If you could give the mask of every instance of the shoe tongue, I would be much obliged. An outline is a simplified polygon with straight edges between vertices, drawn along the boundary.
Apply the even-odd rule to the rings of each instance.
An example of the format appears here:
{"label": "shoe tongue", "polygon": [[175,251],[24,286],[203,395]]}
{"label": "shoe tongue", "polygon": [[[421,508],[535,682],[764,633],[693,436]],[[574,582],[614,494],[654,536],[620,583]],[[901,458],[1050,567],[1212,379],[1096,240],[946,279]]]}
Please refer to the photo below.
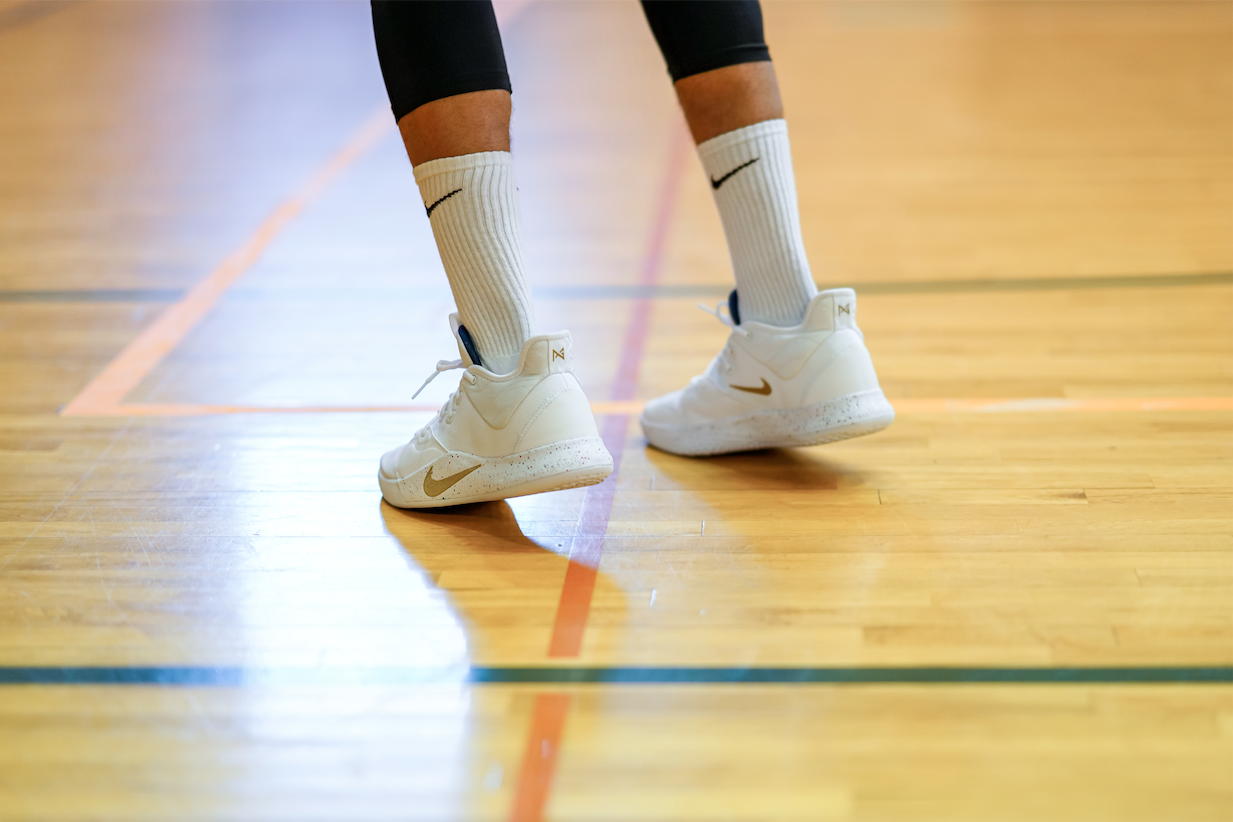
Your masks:
{"label": "shoe tongue", "polygon": [[477,365],[484,367],[472,336],[460,322],[457,314],[453,312],[450,316],[451,329],[455,336],[461,358],[466,366]]}
{"label": "shoe tongue", "polygon": [[739,326],[741,322],[739,308],[738,291],[735,289],[730,292],[728,299],[728,304],[729,312],[734,324]]}

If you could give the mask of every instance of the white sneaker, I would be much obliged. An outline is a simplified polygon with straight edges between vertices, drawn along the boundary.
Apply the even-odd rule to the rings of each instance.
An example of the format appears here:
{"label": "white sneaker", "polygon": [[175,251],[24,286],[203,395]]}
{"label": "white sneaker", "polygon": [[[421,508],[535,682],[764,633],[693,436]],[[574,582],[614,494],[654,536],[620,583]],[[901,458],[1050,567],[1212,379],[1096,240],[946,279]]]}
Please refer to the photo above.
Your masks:
{"label": "white sneaker", "polygon": [[573,373],[572,342],[568,331],[534,337],[524,344],[516,370],[506,375],[496,375],[476,363],[464,344],[465,332],[454,313],[450,319],[461,357],[454,361],[441,361],[425,386],[440,372],[458,368],[466,369],[459,386],[436,416],[405,445],[387,453],[381,458],[378,479],[385,501],[402,508],[429,508],[484,501],[596,484],[611,475],[614,462],[599,436],[590,405]]}
{"label": "white sneaker", "polygon": [[772,447],[791,447],[826,443],[877,432],[891,424],[895,413],[882,392],[861,332],[855,322],[856,302],[854,290],[845,288],[820,292],[810,303],[800,326],[783,328],[741,321],[735,291],[729,301],[730,320],[717,308],[714,314],[733,329],[726,346],[705,371],[683,389],[650,401],[641,416],[641,424],[648,441],[659,449],[682,455],[705,455]]}

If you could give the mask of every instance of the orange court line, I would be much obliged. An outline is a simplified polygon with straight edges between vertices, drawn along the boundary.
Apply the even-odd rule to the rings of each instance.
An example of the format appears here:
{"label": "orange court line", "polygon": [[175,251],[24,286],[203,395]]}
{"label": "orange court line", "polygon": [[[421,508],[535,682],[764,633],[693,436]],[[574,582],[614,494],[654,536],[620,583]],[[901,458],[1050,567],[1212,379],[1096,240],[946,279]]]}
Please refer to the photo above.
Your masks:
{"label": "orange court line", "polygon": [[419,412],[437,412],[441,405],[383,406],[259,406],[191,403],[130,403],[117,405],[100,415],[117,416],[162,417],[205,416],[241,414],[281,414],[304,413],[313,414],[346,413]]}
{"label": "orange court line", "polygon": [[[570,658],[580,656],[584,639],[620,470],[631,417],[642,409],[630,407],[636,394],[651,321],[652,301],[644,297],[634,302],[620,349],[620,357],[613,380],[606,418],[600,429],[604,444],[613,457],[613,470],[606,482],[586,488],[568,555],[569,560],[559,599],[548,648],[549,658]],[[660,280],[687,154],[693,144],[683,122],[678,121],[672,135],[646,247],[641,259],[638,281],[641,286],[654,286]]]}
{"label": "orange court line", "polygon": [[168,308],[149,325],[74,398],[60,412],[62,416],[116,415],[124,397],[132,390],[180,343],[234,282],[252,266],[283,228],[346,167],[392,130],[390,110],[384,105],[369,116],[346,144],[301,189],[279,205],[241,246],[230,254],[202,280],[192,287],[183,299]]}
{"label": "orange court line", "polygon": [[[194,403],[123,403],[89,412],[93,416],[156,417],[205,416],[239,414],[306,413],[314,414],[341,413],[437,412],[441,404],[378,406],[265,406]],[[591,403],[593,412],[598,415],[635,415],[640,413],[645,403],[638,401],[601,401]]]}
{"label": "orange court line", "polygon": [[[1040,413],[1162,411],[1233,411],[1233,397],[1107,397],[1074,399],[1060,398],[980,399],[972,398],[908,398],[891,400],[897,414],[962,413]],[[74,415],[156,417],[202,416],[239,414],[325,413],[417,413],[438,411],[439,405],[343,406],[263,406],[187,403],[127,403],[74,412]],[[592,411],[598,415],[639,415],[646,403],[637,400],[591,402]]]}
{"label": "orange court line", "polygon": [[540,822],[549,796],[562,737],[571,702],[571,695],[560,693],[541,693],[536,695],[527,741],[515,789],[515,794],[508,822]]}
{"label": "orange court line", "polygon": [[1009,399],[969,398],[947,399],[913,398],[892,399],[891,403],[897,413],[912,414],[941,413],[1031,413],[1074,412],[1169,411],[1192,411],[1233,410],[1233,397],[1101,397],[1097,398],[1029,398]]}
{"label": "orange court line", "polygon": [[[273,240],[342,170],[372,147],[384,135],[392,132],[390,109],[382,103],[363,123],[347,143],[296,193],[277,207],[245,242],[188,292],[183,299],[168,308],[59,411],[62,416],[191,416],[212,414],[406,410],[421,410],[418,406],[410,409],[359,408],[271,408],[243,406],[184,404],[123,404],[123,399],[182,341],[232,284],[254,264]],[[507,25],[531,4],[532,0],[495,0],[493,9],[499,25]]]}

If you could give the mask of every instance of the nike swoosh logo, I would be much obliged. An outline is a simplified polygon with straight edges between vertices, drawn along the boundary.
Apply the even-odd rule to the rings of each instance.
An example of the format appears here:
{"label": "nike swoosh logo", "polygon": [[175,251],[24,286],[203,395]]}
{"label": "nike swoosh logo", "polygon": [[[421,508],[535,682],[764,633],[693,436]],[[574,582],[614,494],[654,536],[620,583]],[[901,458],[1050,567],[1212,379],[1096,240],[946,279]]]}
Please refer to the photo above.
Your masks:
{"label": "nike swoosh logo", "polygon": [[749,166],[757,162],[760,158],[755,158],[738,166],[731,171],[721,177],[717,180],[713,178],[709,179],[714,190],[718,190],[727,180],[740,171]]}
{"label": "nike swoosh logo", "polygon": [[442,479],[434,479],[432,466],[425,475],[423,486],[424,492],[430,497],[437,497],[471,473],[481,467],[481,463]]}
{"label": "nike swoosh logo", "polygon": [[426,208],[426,213],[430,218],[433,211],[443,202],[456,194],[461,192],[463,189],[458,189],[451,192],[439,199],[431,205]]}
{"label": "nike swoosh logo", "polygon": [[761,387],[748,387],[729,384],[730,388],[750,393],[762,395],[770,395],[772,392],[772,388],[764,378],[761,378]]}

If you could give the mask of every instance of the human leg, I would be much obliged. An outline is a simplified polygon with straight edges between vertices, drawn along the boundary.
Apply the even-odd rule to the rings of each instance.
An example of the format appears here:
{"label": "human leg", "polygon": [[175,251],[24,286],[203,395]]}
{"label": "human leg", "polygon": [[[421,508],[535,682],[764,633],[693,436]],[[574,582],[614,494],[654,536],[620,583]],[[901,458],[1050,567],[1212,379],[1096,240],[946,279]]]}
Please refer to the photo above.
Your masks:
{"label": "human leg", "polygon": [[392,105],[459,312],[450,318],[461,358],[438,363],[437,370],[466,369],[459,386],[436,417],[408,443],[383,455],[378,477],[386,501],[401,507],[435,507],[495,499],[600,482],[612,471],[612,459],[599,438],[588,402],[573,374],[572,344],[568,331],[533,337],[530,295],[524,271],[516,187],[509,148],[510,87],[499,34],[490,1],[392,2],[373,0],[372,7],[378,54]]}
{"label": "human leg", "polygon": [[497,373],[507,373],[515,367],[522,345],[532,334],[533,316],[523,257],[515,180],[509,146],[510,84],[491,2],[404,2],[373,0],[372,9],[377,50],[393,112],[397,119],[461,318],[484,365]]}
{"label": "human leg", "polygon": [[816,294],[801,234],[789,143],[778,86],[763,32],[761,11],[758,2],[699,2],[695,0],[646,0],[642,6],[662,51],[709,180],[728,243],[743,317],[775,325],[790,326],[800,322],[810,299]]}
{"label": "human leg", "polygon": [[737,286],[728,301],[728,316],[719,318],[734,328],[726,347],[705,372],[682,390],[650,401],[640,421],[651,444],[674,453],[701,455],[757,448],[816,444],[871,433],[887,426],[894,414],[882,393],[855,317],[855,294],[849,288],[818,292],[813,282],[802,239],[790,148],[776,77],[763,36],[760,6],[756,1],[643,0],[644,11],[664,55],[710,183],[725,232]]}

